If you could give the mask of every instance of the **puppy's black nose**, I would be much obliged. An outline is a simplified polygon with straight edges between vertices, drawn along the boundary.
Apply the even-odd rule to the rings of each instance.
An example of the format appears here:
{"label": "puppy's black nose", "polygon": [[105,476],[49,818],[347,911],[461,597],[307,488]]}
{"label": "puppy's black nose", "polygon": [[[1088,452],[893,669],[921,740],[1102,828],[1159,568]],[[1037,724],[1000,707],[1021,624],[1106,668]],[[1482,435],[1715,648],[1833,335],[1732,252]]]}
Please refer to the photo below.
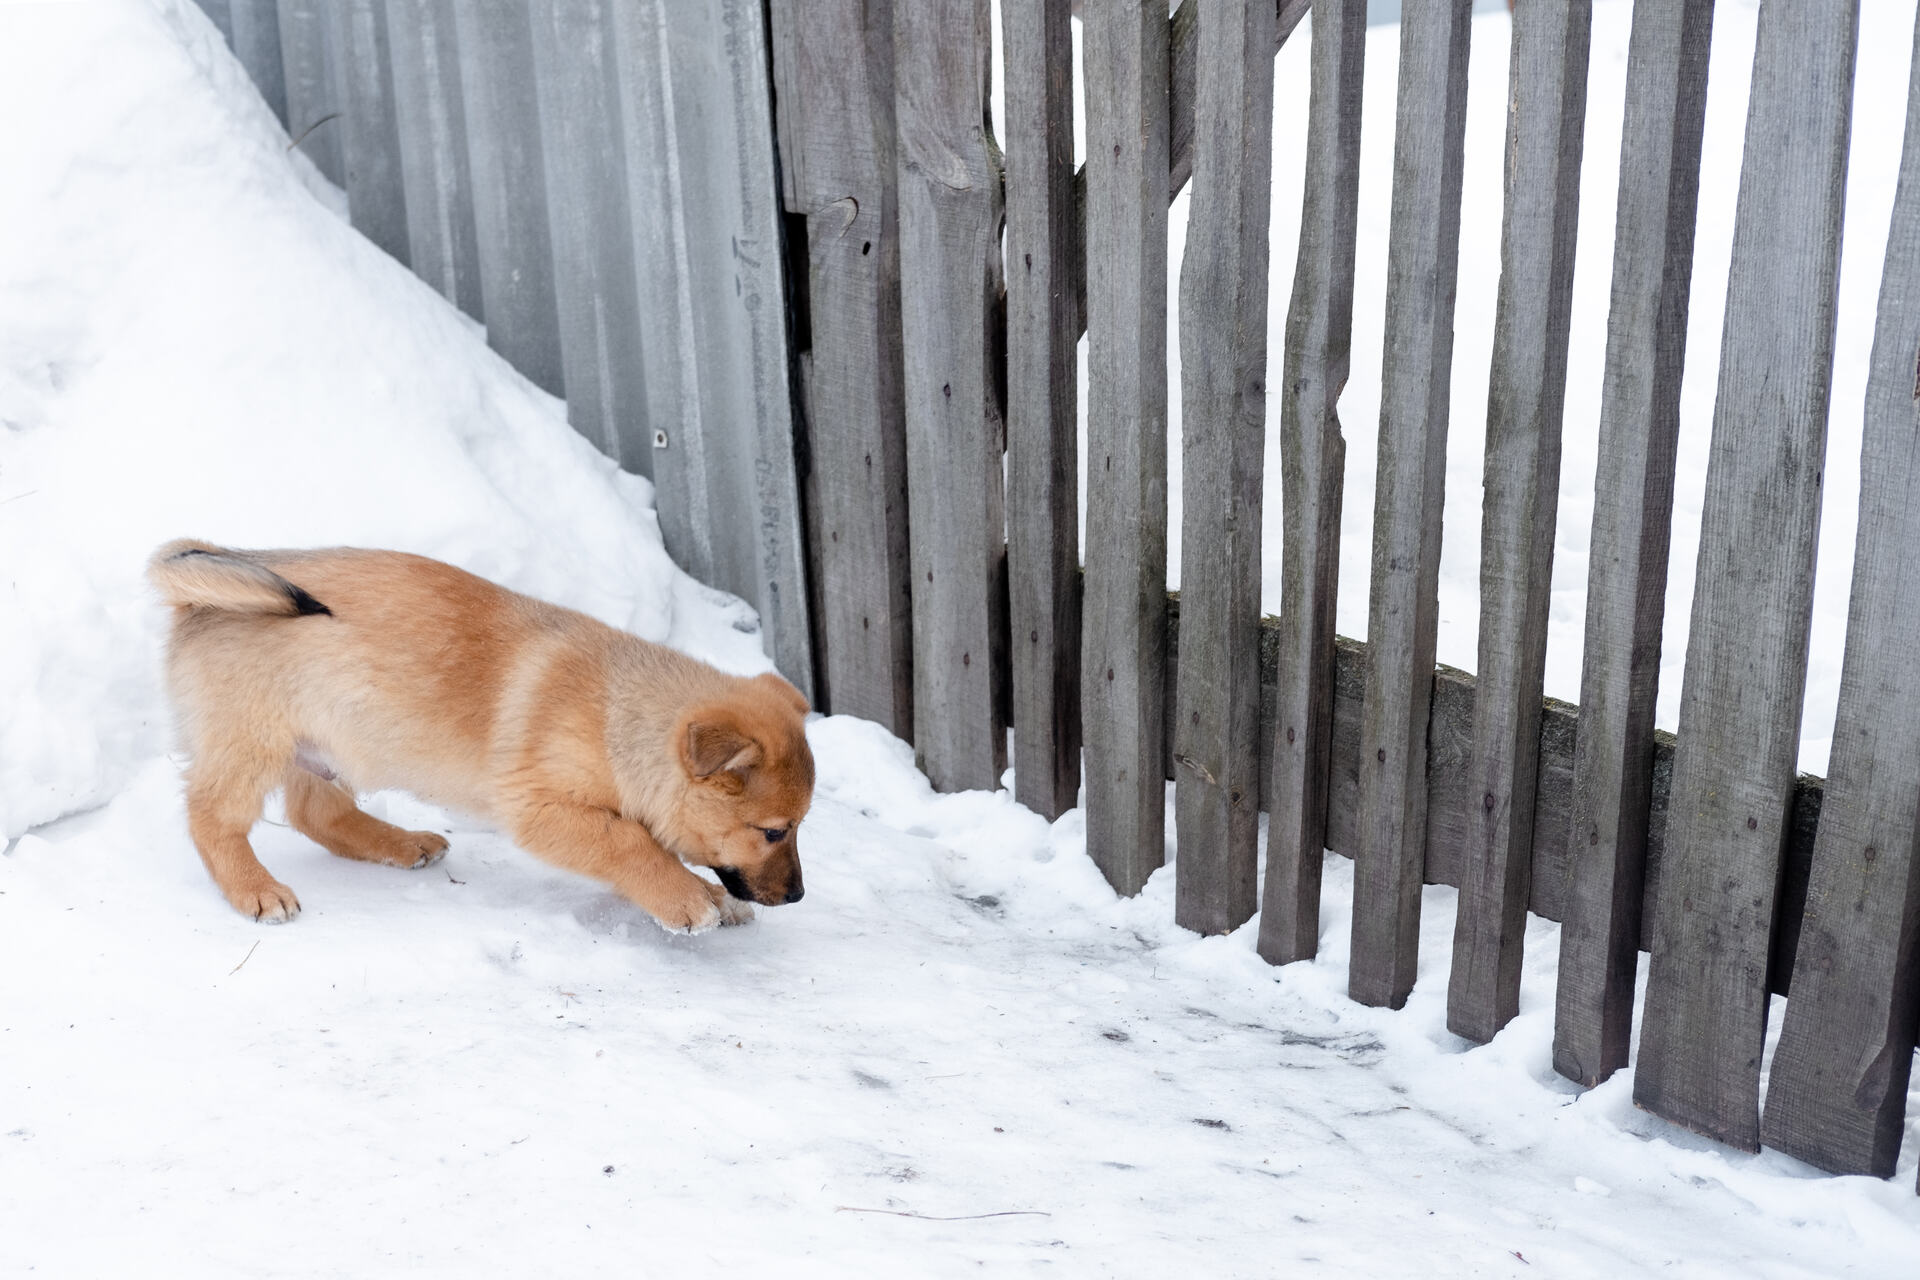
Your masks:
{"label": "puppy's black nose", "polygon": [[788,890],[783,900],[787,904],[798,902],[804,895],[804,887],[797,879]]}

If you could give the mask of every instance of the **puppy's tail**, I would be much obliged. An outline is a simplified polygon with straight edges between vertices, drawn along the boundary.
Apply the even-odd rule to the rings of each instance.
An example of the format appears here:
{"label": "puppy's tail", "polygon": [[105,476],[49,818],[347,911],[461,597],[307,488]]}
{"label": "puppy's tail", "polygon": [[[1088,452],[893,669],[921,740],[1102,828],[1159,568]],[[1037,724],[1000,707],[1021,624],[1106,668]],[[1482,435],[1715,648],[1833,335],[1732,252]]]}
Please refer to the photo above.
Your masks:
{"label": "puppy's tail", "polygon": [[243,613],[286,616],[331,615],[331,610],[300,587],[270,569],[252,553],[223,548],[185,538],[165,544],[156,551],[148,564],[148,577],[168,604]]}

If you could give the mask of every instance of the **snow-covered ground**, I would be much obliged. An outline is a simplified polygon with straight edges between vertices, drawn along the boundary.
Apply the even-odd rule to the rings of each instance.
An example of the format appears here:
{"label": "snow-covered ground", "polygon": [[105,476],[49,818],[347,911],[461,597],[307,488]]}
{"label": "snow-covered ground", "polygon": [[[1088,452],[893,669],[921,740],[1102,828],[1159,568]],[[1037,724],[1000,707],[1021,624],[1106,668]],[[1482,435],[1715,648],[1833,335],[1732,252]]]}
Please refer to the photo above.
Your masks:
{"label": "snow-covered ground", "polygon": [[[1633,1109],[1630,1073],[1582,1094],[1550,1071],[1555,928],[1534,922],[1521,1015],[1491,1046],[1472,1050],[1443,1030],[1452,891],[1428,890],[1422,980],[1402,1013],[1357,1007],[1344,998],[1351,867],[1329,858],[1321,959],[1276,971],[1253,954],[1254,928],[1205,940],[1171,925],[1172,873],[1117,901],[1087,860],[1077,813],[1050,826],[1000,793],[933,796],[903,743],[846,717],[812,724],[821,788],[803,836],[809,896],[742,929],[671,938],[613,895],[398,794],[369,801],[393,820],[451,831],[449,860],[417,874],[333,859],[272,820],[255,833],[264,861],[303,897],[299,923],[265,930],[226,908],[191,851],[155,673],[161,616],[138,577],[151,545],[182,533],[248,545],[356,542],[430,552],[744,671],[764,666],[748,610],[682,576],[662,554],[646,482],[618,475],[440,299],[355,235],[187,0],[0,6],[0,733],[0,1275],[655,1274],[944,1275],[1047,1270],[1064,1275],[1909,1275],[1920,1252],[1919,1118],[1893,1181],[1826,1177],[1776,1153],[1730,1154]],[[1483,54],[1505,31],[1494,17],[1475,29]]]}

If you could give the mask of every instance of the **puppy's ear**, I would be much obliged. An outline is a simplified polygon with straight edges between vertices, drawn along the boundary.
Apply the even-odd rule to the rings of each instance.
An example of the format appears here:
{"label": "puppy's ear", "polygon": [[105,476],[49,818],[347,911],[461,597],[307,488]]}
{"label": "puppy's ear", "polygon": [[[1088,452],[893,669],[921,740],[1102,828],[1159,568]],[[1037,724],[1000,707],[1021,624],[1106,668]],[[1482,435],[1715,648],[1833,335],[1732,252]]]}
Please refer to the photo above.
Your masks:
{"label": "puppy's ear", "polygon": [[761,747],[732,723],[724,719],[695,719],[685,727],[681,744],[683,762],[689,774],[696,779],[707,779],[723,774],[741,775],[761,758]]}
{"label": "puppy's ear", "polygon": [[773,693],[803,716],[811,712],[811,707],[805,696],[793,685],[776,673],[767,672],[753,678],[752,682]]}

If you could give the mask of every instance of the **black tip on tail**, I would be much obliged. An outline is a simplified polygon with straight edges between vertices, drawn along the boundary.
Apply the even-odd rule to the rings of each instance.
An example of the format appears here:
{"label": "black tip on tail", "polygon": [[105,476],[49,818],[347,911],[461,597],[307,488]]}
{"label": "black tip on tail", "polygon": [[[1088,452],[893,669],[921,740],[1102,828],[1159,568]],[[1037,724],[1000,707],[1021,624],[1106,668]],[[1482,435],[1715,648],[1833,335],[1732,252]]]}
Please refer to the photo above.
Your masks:
{"label": "black tip on tail", "polygon": [[298,614],[303,616],[314,615],[323,615],[332,616],[332,611],[300,587],[289,584],[290,598]]}

